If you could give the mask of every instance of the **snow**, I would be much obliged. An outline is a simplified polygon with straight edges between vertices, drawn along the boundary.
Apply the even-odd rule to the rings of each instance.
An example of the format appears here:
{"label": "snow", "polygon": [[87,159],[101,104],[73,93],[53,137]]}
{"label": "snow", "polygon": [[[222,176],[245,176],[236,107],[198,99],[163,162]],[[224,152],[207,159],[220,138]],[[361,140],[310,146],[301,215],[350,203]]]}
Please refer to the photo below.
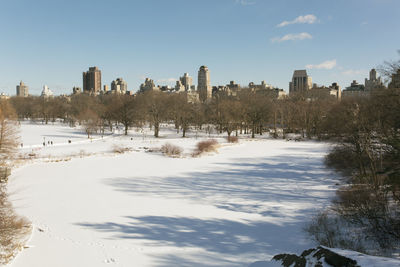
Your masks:
{"label": "snow", "polygon": [[375,267],[388,266],[400,266],[400,260],[396,259],[389,258],[383,257],[379,257],[367,255],[354,251],[345,250],[341,249],[333,248],[326,248],[336,253],[349,258],[356,260],[358,265],[363,266]]}
{"label": "snow", "polygon": [[[14,267],[27,266],[137,266],[247,266],[258,261],[267,261],[274,255],[282,253],[300,253],[314,245],[301,230],[314,214],[327,205],[334,194],[337,177],[323,166],[323,159],[330,145],[316,142],[299,142],[261,138],[255,140],[241,139],[239,144],[227,144],[223,136],[213,135],[221,144],[218,152],[195,158],[189,156],[198,141],[208,138],[205,134],[191,132],[188,138],[182,138],[171,129],[163,129],[160,139],[153,138],[149,129],[142,131],[131,130],[128,136],[122,136],[117,132],[94,136],[90,141],[81,129],[57,124],[44,125],[25,122],[21,124],[22,143],[21,154],[34,153],[38,156],[12,172],[9,184],[11,199],[18,213],[32,221],[34,229],[27,248],[10,264]],[[158,153],[145,152],[144,147],[159,147],[166,142],[183,147],[185,155],[181,158],[170,158]],[[131,152],[116,155],[112,150],[115,145],[132,148]],[[54,144],[43,147],[43,137]]]}

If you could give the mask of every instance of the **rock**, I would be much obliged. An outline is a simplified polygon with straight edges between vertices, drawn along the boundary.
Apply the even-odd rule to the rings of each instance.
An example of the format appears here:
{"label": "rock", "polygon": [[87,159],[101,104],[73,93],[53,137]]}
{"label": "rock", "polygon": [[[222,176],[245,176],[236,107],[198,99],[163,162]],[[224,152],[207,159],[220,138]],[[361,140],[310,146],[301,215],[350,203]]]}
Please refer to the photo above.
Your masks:
{"label": "rock", "polygon": [[326,248],[318,246],[320,247],[306,250],[299,256],[294,254],[279,254],[274,256],[273,259],[278,262],[283,266],[288,267],[322,267],[327,265],[334,267],[361,267],[357,263],[357,261],[338,254]]}

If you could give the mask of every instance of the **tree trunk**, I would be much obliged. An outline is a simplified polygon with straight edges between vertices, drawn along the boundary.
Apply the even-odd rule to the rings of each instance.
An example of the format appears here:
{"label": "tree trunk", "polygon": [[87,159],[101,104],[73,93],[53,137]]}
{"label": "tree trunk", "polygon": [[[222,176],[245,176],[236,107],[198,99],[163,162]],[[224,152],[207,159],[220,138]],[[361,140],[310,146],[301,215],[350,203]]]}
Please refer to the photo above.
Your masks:
{"label": "tree trunk", "polygon": [[158,138],[159,136],[159,123],[154,123],[154,136]]}

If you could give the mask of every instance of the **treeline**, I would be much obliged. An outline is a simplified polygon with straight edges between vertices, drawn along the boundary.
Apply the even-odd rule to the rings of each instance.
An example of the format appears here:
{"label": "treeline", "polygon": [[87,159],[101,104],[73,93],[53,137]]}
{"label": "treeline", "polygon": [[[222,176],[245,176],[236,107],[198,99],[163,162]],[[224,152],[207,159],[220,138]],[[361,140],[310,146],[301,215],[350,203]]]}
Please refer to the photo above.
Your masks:
{"label": "treeline", "polygon": [[336,142],[336,146],[328,155],[326,159],[327,165],[342,173],[346,180],[346,184],[339,189],[331,209],[317,217],[307,230],[323,245],[334,247],[342,247],[379,254],[383,251],[388,251],[399,248],[400,242],[400,89],[387,89],[370,94],[370,97],[346,99],[332,106],[324,119],[323,127],[324,137]]}
{"label": "treeline", "polygon": [[7,179],[11,172],[10,171],[13,166],[14,157],[17,149],[19,136],[17,128],[15,111],[8,101],[0,100],[0,265],[5,265],[14,257],[16,252],[23,244],[25,238],[31,230],[30,223],[25,219],[15,214],[12,206],[8,199],[7,189],[6,187]]}
{"label": "treeline", "polygon": [[300,95],[294,97],[278,100],[267,91],[253,91],[249,89],[242,89],[235,97],[226,95],[222,93],[216,95],[206,103],[188,103],[186,94],[169,94],[153,91],[148,92],[134,96],[122,95],[103,95],[95,97],[85,94],[74,95],[70,97],[56,97],[52,98],[34,97],[23,98],[14,96],[10,101],[20,119],[42,120],[46,123],[59,119],[71,125],[79,124],[84,125],[89,137],[93,131],[103,131],[108,128],[112,129],[113,125],[123,124],[126,135],[130,127],[141,127],[147,123],[154,128],[154,136],[158,138],[160,124],[165,122],[174,124],[184,138],[189,128],[203,129],[203,127],[211,125],[221,133],[225,132],[228,136],[242,134],[251,134],[254,139],[256,133],[260,135],[269,130],[276,137],[285,138],[287,133],[298,133],[307,138],[319,137],[323,134],[322,123],[331,108],[337,101],[333,99],[308,99]]}

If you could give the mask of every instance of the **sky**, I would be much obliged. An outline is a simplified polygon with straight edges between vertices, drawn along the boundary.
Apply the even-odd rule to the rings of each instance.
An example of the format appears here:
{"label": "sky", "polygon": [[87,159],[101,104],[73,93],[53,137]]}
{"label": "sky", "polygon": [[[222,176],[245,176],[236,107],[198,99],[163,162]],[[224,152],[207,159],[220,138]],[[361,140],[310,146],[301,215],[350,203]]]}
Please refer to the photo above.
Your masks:
{"label": "sky", "polygon": [[288,91],[288,84],[295,69],[306,69],[315,84],[328,85],[337,81],[344,89],[353,79],[363,83],[370,69],[378,66],[388,60],[397,60],[400,56],[397,51],[400,47],[400,0],[195,0],[0,0],[0,92],[15,96],[15,88],[21,79],[28,85],[30,94],[39,94],[46,83],[55,94],[71,94],[73,85],[82,87],[82,72],[93,66],[98,66],[102,72],[102,84],[110,84],[112,80],[121,77],[128,82],[128,90],[136,91],[147,76],[158,84],[174,85],[176,80],[186,72],[197,82],[197,72],[201,65],[209,66],[211,85],[224,85],[233,80],[245,87],[251,81],[258,84],[263,80],[272,85]]}

